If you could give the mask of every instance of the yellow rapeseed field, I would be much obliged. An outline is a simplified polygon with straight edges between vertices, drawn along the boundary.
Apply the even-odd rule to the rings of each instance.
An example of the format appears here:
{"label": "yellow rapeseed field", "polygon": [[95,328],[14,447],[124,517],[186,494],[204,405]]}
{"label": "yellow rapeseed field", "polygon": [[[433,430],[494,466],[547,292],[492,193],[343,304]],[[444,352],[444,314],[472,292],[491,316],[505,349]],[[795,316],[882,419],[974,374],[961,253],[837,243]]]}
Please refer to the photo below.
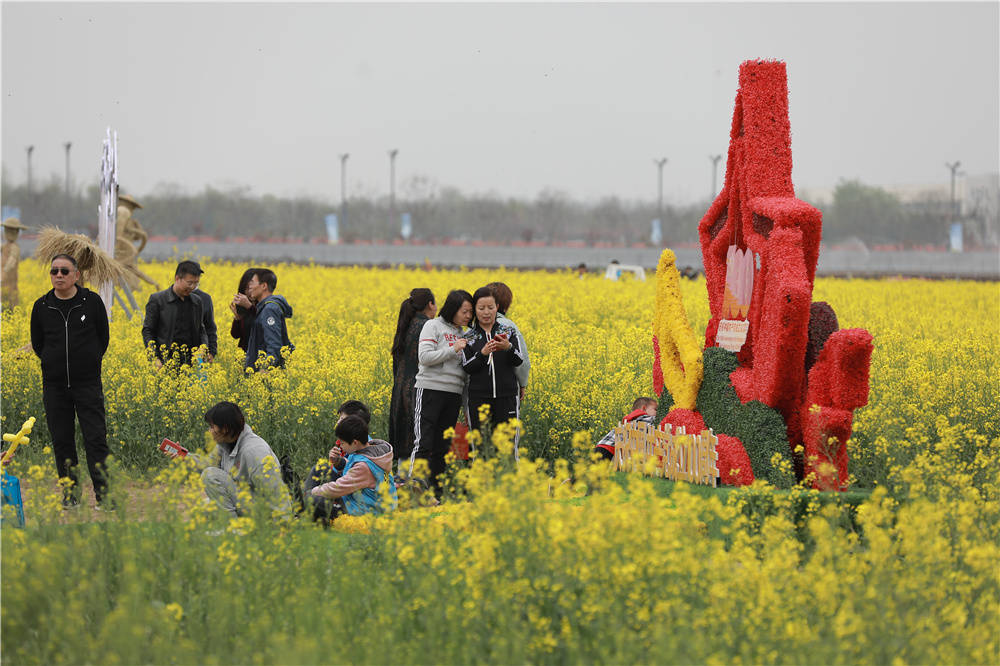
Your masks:
{"label": "yellow rapeseed field", "polygon": [[[154,373],[145,357],[137,321],[116,314],[104,375],[111,443],[122,476],[145,474],[152,487],[146,521],[135,522],[129,505],[102,522],[84,510],[82,524],[64,525],[56,496],[40,490],[55,473],[46,444],[37,359],[17,349],[27,343],[29,302],[48,288],[44,266],[26,261],[21,270],[22,308],[2,314],[2,425],[10,433],[29,415],[39,417],[32,443],[18,455],[17,471],[30,487],[28,529],[2,529],[3,662],[15,663],[945,663],[993,664],[1000,660],[1000,497],[998,401],[1000,296],[996,283],[819,279],[813,298],[831,303],[843,327],[865,327],[874,335],[871,404],[857,412],[850,456],[856,492],[777,491],[762,483],[738,490],[713,490],[610,474],[606,465],[583,463],[580,456],[651,386],[651,331],[655,282],[616,282],[559,272],[387,270],[278,265],[278,289],[296,310],[288,329],[297,348],[285,371],[247,378],[229,328],[228,303],[244,266],[206,261],[202,286],[215,299],[221,354],[198,374]],[[532,354],[532,376],[523,416],[527,456],[516,466],[508,454],[472,465],[455,479],[465,501],[403,511],[375,520],[337,520],[332,531],[315,530],[306,521],[276,522],[263,513],[227,524],[202,502],[197,480],[182,463],[167,464],[154,448],[163,436],[197,445],[204,441],[203,411],[217,400],[232,399],[245,407],[250,425],[301,468],[329,447],[334,408],[344,399],[359,398],[373,406],[375,433],[384,433],[391,386],[389,351],[398,304],[412,287],[430,286],[441,303],[449,288],[473,289],[495,279],[509,283],[515,295],[510,315],[522,329]],[[704,281],[681,281],[687,315],[699,336],[709,319]],[[163,287],[171,282],[173,263],[143,266]],[[511,446],[501,431],[496,442],[502,453]]]}
{"label": "yellow rapeseed field", "polygon": [[[451,288],[470,290],[494,280],[506,281],[515,293],[510,315],[524,331],[532,357],[532,377],[523,413],[529,454],[550,459],[567,455],[572,433],[587,430],[598,436],[614,425],[636,396],[652,394],[651,329],[656,280],[612,282],[593,275],[580,279],[567,272],[393,270],[277,265],[278,293],[285,295],[295,310],[288,329],[297,349],[286,372],[246,379],[242,371],[242,353],[228,333],[232,319],[227,306],[245,266],[207,261],[201,287],[213,297],[220,336],[219,357],[196,378],[152,372],[141,343],[141,312],[128,321],[116,307],[104,372],[111,451],[126,466],[142,469],[163,464],[153,446],[166,436],[179,441],[202,441],[204,410],[219,400],[233,400],[244,406],[250,423],[280,454],[291,453],[299,465],[327,450],[335,408],[344,400],[356,397],[372,406],[375,432],[385,434],[391,385],[390,347],[399,303],[413,287],[428,286],[441,302]],[[866,327],[875,337],[870,405],[857,413],[852,455],[854,477],[865,486],[887,479],[889,465],[910,460],[938,435],[942,424],[963,425],[988,438],[999,435],[998,330],[1000,291],[995,283],[819,279],[813,299],[831,303],[843,327]],[[28,318],[32,301],[49,288],[47,272],[37,263],[28,260],[21,265],[22,306],[2,316],[2,427],[8,432],[31,414],[40,418],[36,433],[44,441],[45,433],[37,358],[19,348],[29,343]],[[690,323],[701,337],[709,316],[704,282],[682,281],[681,287]],[[164,287],[172,283],[173,263],[150,263],[143,268]],[[143,306],[152,287],[136,296]]]}

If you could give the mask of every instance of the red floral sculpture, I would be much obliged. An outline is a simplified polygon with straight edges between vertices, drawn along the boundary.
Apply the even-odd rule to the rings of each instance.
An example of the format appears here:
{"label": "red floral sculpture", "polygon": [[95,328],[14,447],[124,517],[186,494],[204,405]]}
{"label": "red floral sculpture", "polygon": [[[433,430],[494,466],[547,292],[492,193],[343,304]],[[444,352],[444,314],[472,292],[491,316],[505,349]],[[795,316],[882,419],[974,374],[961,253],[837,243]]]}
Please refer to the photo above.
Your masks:
{"label": "red floral sculpture", "polygon": [[853,410],[867,404],[869,391],[869,369],[872,350],[872,338],[868,331],[861,329],[838,330],[828,338],[815,364],[809,372],[809,382],[801,416],[804,432],[806,469],[814,474],[812,486],[824,490],[845,489],[848,483],[846,443],[852,432]]}
{"label": "red floral sculpture", "polygon": [[663,418],[660,424],[661,429],[666,425],[671,425],[671,434],[677,434],[679,428],[684,426],[686,434],[698,434],[707,428],[701,415],[696,411],[686,409],[676,408],[669,411],[667,415]]}
{"label": "red floral sculpture", "polygon": [[[842,331],[829,335],[829,312],[810,307],[821,233],[821,212],[795,197],[791,177],[792,166],[785,63],[772,61],[748,61],[741,64],[731,131],[725,185],[698,225],[712,316],[706,332],[706,347],[715,345],[726,285],[726,256],[731,244],[757,254],[758,269],[754,277],[747,340],[738,354],[739,367],[729,376],[741,402],[758,400],[777,410],[784,417],[791,449],[804,442],[807,453],[821,450],[830,436],[842,443],[835,456],[823,458],[844,469],[839,488],[846,482],[846,438],[850,435],[853,409],[867,403],[871,337],[864,330]],[[814,348],[823,347],[812,371],[807,369],[811,309],[823,313],[826,341],[814,338]],[[807,459],[807,472],[813,471]]]}
{"label": "red floral sculpture", "polygon": [[755,479],[749,457],[741,441],[735,437],[719,434],[716,449],[718,458],[716,463],[722,483],[735,486],[751,485]]}

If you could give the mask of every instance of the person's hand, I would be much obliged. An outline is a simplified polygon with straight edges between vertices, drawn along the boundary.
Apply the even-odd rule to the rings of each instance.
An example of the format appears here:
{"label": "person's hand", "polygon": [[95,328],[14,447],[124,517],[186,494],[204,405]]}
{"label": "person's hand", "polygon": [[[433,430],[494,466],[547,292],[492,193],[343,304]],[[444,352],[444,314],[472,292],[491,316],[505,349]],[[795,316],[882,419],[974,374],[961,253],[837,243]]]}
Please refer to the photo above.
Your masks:
{"label": "person's hand", "polygon": [[497,343],[496,348],[498,350],[505,351],[511,348],[513,344],[504,336],[496,337],[492,340]]}
{"label": "person's hand", "polygon": [[520,386],[519,389],[519,400],[523,401],[526,394],[526,386]]}
{"label": "person's hand", "polygon": [[235,300],[229,304],[229,308],[233,314],[236,319],[242,319],[242,314],[237,308]]}
{"label": "person's hand", "polygon": [[163,364],[161,360],[157,358],[153,358],[153,365],[154,369],[158,371],[159,370],[163,367]]}
{"label": "person's hand", "polygon": [[328,455],[331,465],[335,466],[343,457],[343,451],[340,446],[338,441],[338,444],[335,444],[330,450]]}
{"label": "person's hand", "polygon": [[468,341],[464,338],[460,338],[460,339],[456,341],[453,345],[453,350],[457,353],[461,353],[467,345]]}
{"label": "person's hand", "polygon": [[253,307],[253,305],[248,296],[242,293],[239,293],[234,296],[233,304],[237,306],[249,309]]}

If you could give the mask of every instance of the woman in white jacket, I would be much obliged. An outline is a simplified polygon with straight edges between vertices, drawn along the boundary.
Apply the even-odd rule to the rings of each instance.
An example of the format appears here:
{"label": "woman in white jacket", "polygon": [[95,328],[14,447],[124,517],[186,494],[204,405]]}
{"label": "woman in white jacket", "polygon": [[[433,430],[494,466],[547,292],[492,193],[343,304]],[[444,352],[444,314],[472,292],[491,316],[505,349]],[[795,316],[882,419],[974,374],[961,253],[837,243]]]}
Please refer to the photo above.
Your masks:
{"label": "woman in white jacket", "polygon": [[439,310],[439,316],[428,321],[421,331],[418,349],[419,367],[415,382],[416,396],[414,407],[414,447],[410,459],[410,474],[412,475],[416,458],[428,460],[430,483],[439,498],[441,494],[438,478],[445,468],[445,457],[450,448],[450,441],[444,437],[444,431],[455,426],[461,408],[467,375],[462,368],[462,352],[468,342],[462,337],[463,329],[472,320],[472,296],[465,290],[452,290]]}

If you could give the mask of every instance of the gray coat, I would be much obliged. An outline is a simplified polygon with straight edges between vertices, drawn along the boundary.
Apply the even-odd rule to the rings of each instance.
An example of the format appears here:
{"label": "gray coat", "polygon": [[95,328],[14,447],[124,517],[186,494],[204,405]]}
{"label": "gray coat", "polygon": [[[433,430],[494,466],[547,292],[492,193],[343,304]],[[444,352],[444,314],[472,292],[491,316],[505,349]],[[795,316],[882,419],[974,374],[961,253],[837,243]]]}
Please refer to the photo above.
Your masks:
{"label": "gray coat", "polygon": [[[151,295],[147,304],[142,329],[142,333],[144,346],[148,348],[151,342],[155,342],[157,357],[160,357],[160,346],[170,346],[175,334],[179,296],[170,287],[164,290]],[[202,345],[209,346],[209,341],[204,321],[205,305],[201,297],[196,293],[192,293],[189,297],[192,302],[193,317],[192,330],[197,331],[197,337]]]}
{"label": "gray coat", "polygon": [[199,468],[216,467],[229,474],[238,485],[246,484],[254,498],[262,497],[275,509],[287,514],[291,514],[291,504],[288,489],[283,482],[279,461],[266,441],[252,431],[250,425],[245,425],[236,442],[228,444],[217,443],[216,447],[206,456],[190,454]]}

